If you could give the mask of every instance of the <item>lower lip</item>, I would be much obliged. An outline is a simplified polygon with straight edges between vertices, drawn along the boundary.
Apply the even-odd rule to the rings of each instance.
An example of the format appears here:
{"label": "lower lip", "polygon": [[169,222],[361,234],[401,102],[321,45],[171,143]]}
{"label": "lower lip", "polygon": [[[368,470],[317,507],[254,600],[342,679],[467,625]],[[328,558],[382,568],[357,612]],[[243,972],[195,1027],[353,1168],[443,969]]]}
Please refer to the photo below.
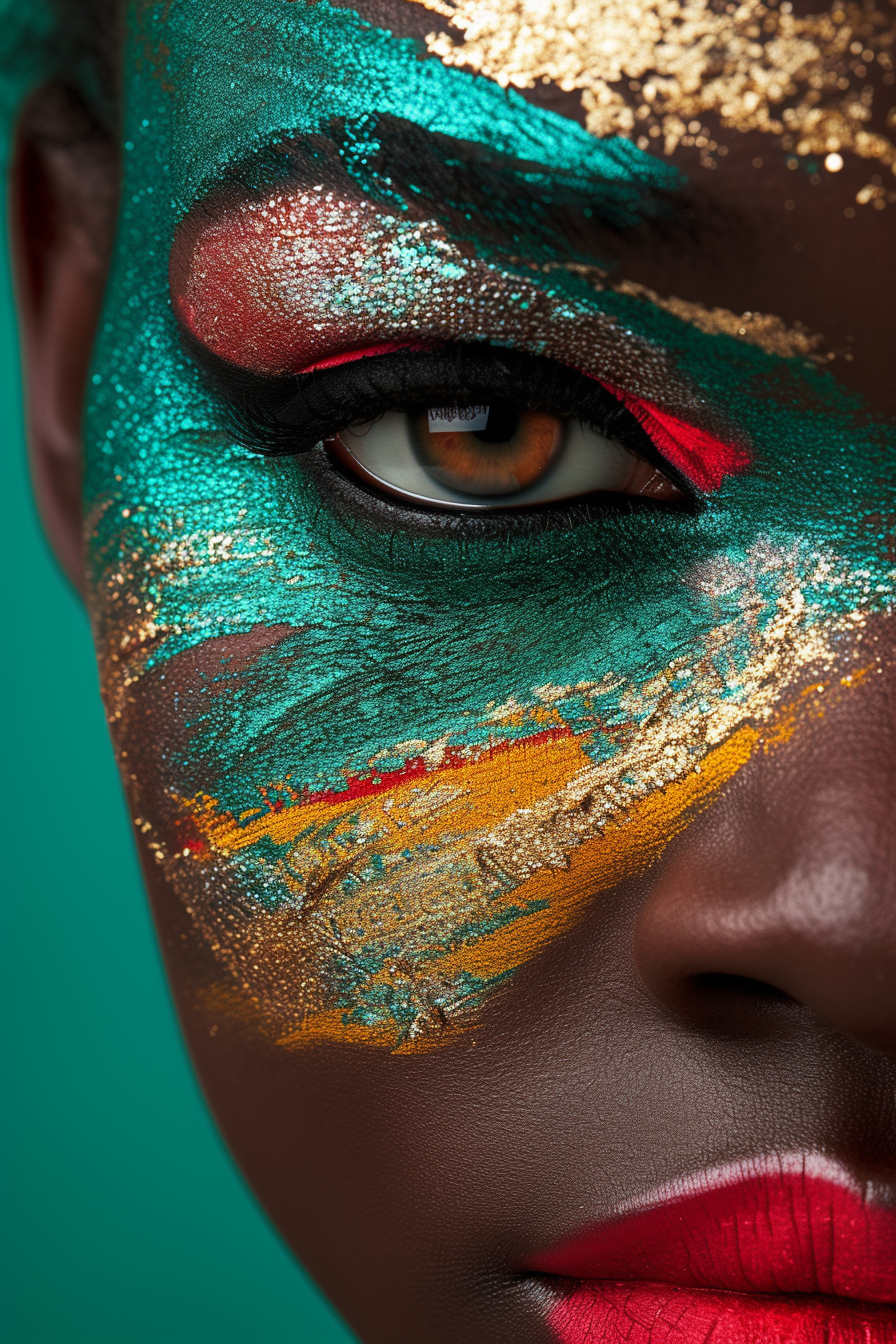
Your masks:
{"label": "lower lip", "polygon": [[558,1302],[549,1313],[548,1322],[560,1344],[817,1344],[893,1344],[896,1339],[896,1313],[891,1306],[818,1296],[764,1296],[645,1283],[584,1283]]}
{"label": "lower lip", "polygon": [[869,1191],[828,1158],[800,1153],[763,1158],[701,1173],[665,1188],[616,1219],[589,1227],[527,1261],[526,1268],[553,1281],[559,1293],[548,1315],[560,1344],[806,1344],[896,1344],[896,1207],[873,1201]]}

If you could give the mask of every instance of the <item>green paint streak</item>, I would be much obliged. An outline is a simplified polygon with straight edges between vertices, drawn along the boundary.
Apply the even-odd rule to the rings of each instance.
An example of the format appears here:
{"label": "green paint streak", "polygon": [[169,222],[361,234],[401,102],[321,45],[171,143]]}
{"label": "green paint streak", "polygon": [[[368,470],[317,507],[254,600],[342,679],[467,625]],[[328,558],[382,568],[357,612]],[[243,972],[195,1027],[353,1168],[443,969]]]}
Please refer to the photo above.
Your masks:
{"label": "green paint streak", "polygon": [[334,119],[355,119],[374,112],[403,118],[428,131],[471,141],[591,183],[602,180],[672,187],[680,180],[677,171],[619,138],[600,143],[567,118],[532,107],[519,93],[426,57],[421,43],[373,27],[353,11],[318,0],[312,5],[287,4],[280,0],[244,0],[223,10],[219,3],[178,0],[144,9],[141,22],[154,58],[151,66],[144,55],[142,68],[171,90],[172,183],[183,209],[218,179],[225,167],[284,135],[322,132]]}
{"label": "green paint streak", "polygon": [[[109,671],[111,651],[136,674],[215,637],[281,623],[296,631],[237,675],[221,664],[227,694],[211,694],[191,722],[190,746],[170,757],[171,786],[186,795],[205,791],[234,813],[259,805],[258,786],[291,774],[295,787],[339,787],[347,770],[363,771],[374,753],[411,738],[469,744],[530,731],[487,723],[489,707],[542,686],[617,678],[619,687],[645,687],[675,660],[694,657],[721,623],[743,621],[743,583],[711,597],[692,581],[699,565],[748,567],[757,547],[793,555],[804,580],[812,622],[853,609],[888,610],[894,596],[885,517],[891,502],[895,441],[833,378],[801,362],[776,359],[730,338],[707,336],[646,302],[551,279],[544,291],[606,313],[669,353],[685,376],[754,442],[757,467],[724,487],[697,516],[611,515],[575,529],[475,544],[375,533],[324,508],[300,463],[262,461],[227,441],[220,412],[180,347],[167,297],[167,251],[174,226],[188,205],[230,166],[279,135],[316,133],[336,120],[388,115],[545,166],[545,192],[563,184],[669,185],[669,170],[623,141],[595,142],[576,127],[481,79],[418,57],[417,45],[372,28],[347,10],[261,1],[229,6],[174,2],[164,24],[160,7],[145,9],[126,66],[125,176],[120,229],[88,404],[86,493],[91,521],[91,585],[99,651]],[[259,913],[293,899],[275,871],[275,846],[232,863],[235,886]],[[379,988],[370,1002],[359,982],[344,986],[347,1020],[392,1020],[405,1031],[409,1007]],[[606,692],[590,750],[603,759],[615,751],[612,726],[630,719],[619,689]],[[782,570],[758,575],[759,625],[773,619]],[[563,704],[568,723],[579,732],[593,728],[594,705],[572,698]],[[818,555],[836,556],[842,583],[814,572]],[[142,623],[146,646],[120,644],[134,622]],[[730,652],[735,664],[749,653],[746,639]],[[370,972],[396,949],[378,948]]]}

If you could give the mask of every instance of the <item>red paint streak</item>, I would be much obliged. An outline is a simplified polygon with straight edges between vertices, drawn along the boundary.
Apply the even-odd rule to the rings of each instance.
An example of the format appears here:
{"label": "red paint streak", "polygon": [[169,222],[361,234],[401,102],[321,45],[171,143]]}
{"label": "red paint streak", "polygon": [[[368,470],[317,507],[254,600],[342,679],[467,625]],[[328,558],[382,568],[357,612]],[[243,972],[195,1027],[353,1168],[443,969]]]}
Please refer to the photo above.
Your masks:
{"label": "red paint streak", "polygon": [[390,341],[349,350],[320,359],[295,371],[297,376],[356,362],[362,359],[402,351],[419,352],[417,353],[429,352],[436,347],[432,343],[408,341]]}
{"label": "red paint streak", "polygon": [[183,855],[185,851],[192,857],[204,857],[208,852],[208,845],[206,839],[198,829],[195,818],[187,814],[174,823],[176,849]]}
{"label": "red paint streak", "polygon": [[660,452],[694,485],[702,491],[712,492],[718,489],[726,477],[744,471],[750,464],[750,457],[741,447],[721,440],[664,409],[617,388],[602,383],[637,419]]}
{"label": "red paint streak", "polygon": [[[340,804],[362,800],[382,793],[386,793],[410,781],[450,770],[456,770],[485,759],[492,759],[522,746],[526,748],[573,736],[572,730],[567,726],[558,726],[523,738],[506,740],[472,753],[459,747],[448,747],[437,766],[431,769],[422,756],[407,758],[403,765],[395,769],[366,776],[357,775],[350,778],[344,790],[327,789],[314,793],[304,793],[296,806],[303,807],[319,804]],[[244,824],[249,826],[256,818],[248,818]]]}
{"label": "red paint streak", "polygon": [[782,1167],[773,1171],[723,1180],[707,1177],[688,1192],[580,1232],[526,1261],[526,1270],[583,1281],[556,1304],[549,1321],[563,1344],[596,1344],[624,1339],[631,1344],[702,1344],[711,1337],[714,1344],[846,1344],[896,1340],[896,1208],[868,1203],[856,1189],[805,1169],[789,1171]]}

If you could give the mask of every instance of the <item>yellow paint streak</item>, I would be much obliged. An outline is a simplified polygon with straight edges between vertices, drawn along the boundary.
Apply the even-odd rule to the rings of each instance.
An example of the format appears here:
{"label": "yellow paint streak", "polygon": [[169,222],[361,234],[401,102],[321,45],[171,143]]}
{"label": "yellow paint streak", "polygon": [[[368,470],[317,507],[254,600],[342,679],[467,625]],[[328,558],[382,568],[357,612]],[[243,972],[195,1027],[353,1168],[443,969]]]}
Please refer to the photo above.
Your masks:
{"label": "yellow paint streak", "polygon": [[[574,851],[566,870],[542,870],[505,898],[508,905],[522,905],[533,899],[549,902],[545,908],[430,963],[430,973],[448,978],[462,971],[485,979],[519,967],[573,926],[596,895],[637,872],[644,871],[749,759],[760,745],[767,748],[782,739],[779,730],[763,735],[754,727],[744,726],[706,756],[699,767],[684,778],[641,800],[626,816]],[[329,1011],[309,1016],[304,1026],[281,1037],[278,1044],[296,1049],[323,1040],[394,1047],[394,1031],[343,1022],[341,1011]],[[410,1041],[398,1047],[398,1053],[415,1053],[446,1044],[446,1039],[472,1025],[462,1020],[446,1024],[439,1034]]]}
{"label": "yellow paint streak", "polygon": [[227,855],[249,847],[266,837],[281,845],[347,817],[377,834],[377,850],[394,852],[415,844],[464,835],[499,822],[518,810],[531,807],[561,789],[579,770],[591,765],[579,739],[571,735],[532,742],[524,740],[505,750],[486,754],[470,764],[434,770],[382,793],[343,802],[321,802],[289,807],[278,813],[270,812],[241,828],[228,813],[217,813],[213,800],[193,800],[195,821],[215,851]]}
{"label": "yellow paint streak", "polygon": [[510,970],[530,959],[548,943],[564,933],[580,916],[585,905],[598,893],[647,868],[698,812],[707,806],[721,787],[749,760],[762,738],[756,729],[747,725],[705,757],[699,768],[686,777],[644,798],[624,817],[572,852],[568,869],[541,870],[509,895],[506,903],[520,906],[533,899],[549,901],[547,907],[439,960],[439,973],[447,975],[463,971],[485,978]]}
{"label": "yellow paint streak", "polygon": [[358,1023],[344,1023],[342,1008],[310,1015],[304,1026],[279,1038],[276,1044],[287,1047],[304,1048],[315,1043],[336,1041],[340,1044],[374,1046],[388,1049],[395,1046],[395,1030],[393,1025],[370,1026]]}
{"label": "yellow paint streak", "polygon": [[[319,825],[350,816],[356,831],[361,813],[375,851],[409,849],[441,836],[460,862],[475,858],[468,873],[481,879],[481,889],[466,886],[451,899],[445,885],[455,867],[432,869],[423,900],[418,889],[414,909],[406,909],[396,893],[395,908],[376,908],[380,935],[388,918],[414,931],[418,950],[382,968],[382,983],[405,984],[421,1010],[410,1036],[397,1040],[394,1024],[345,1023],[343,1009],[328,1007],[322,998],[280,1025],[275,1038],[288,1049],[323,1041],[362,1045],[409,1053],[443,1046],[478,1022],[481,1002],[475,990],[468,1002],[458,998],[447,1013],[439,1009],[439,987],[467,973],[480,983],[512,972],[576,926],[598,896],[622,881],[649,870],[668,846],[757,752],[769,752],[790,741],[800,728],[868,677],[875,664],[839,676],[813,679],[787,703],[734,728],[684,773],[652,786],[652,775],[635,755],[626,768],[638,792],[618,814],[606,816],[606,780],[589,781],[596,769],[574,736],[524,741],[460,767],[445,767],[383,794],[343,804],[315,804],[266,818],[279,842],[287,845],[309,829],[309,811]],[[314,941],[308,919],[338,933],[344,953],[351,955],[354,926],[366,927],[366,902],[380,900],[376,892],[336,899],[328,887],[308,885],[310,908],[270,917],[246,951],[257,971],[272,948],[285,950],[271,962],[277,983],[289,987]],[[504,850],[485,848],[495,824],[506,827],[509,819],[526,823],[505,848],[509,861],[521,846],[529,853],[518,884],[500,895],[489,893],[489,867],[475,867],[492,853],[500,869]],[[511,916],[506,926],[465,943],[454,941],[486,912]],[[227,835],[234,822],[214,816],[211,799],[196,807],[211,832]],[[271,919],[298,921],[299,942],[293,948],[288,927],[279,926],[274,946]],[[338,826],[329,832],[340,852]],[[323,873],[328,860],[315,850]],[[289,861],[304,847],[300,839]],[[525,914],[529,902],[542,907]],[[423,939],[431,950],[421,957]]]}
{"label": "yellow paint streak", "polygon": [[[342,1043],[372,1045],[389,1048],[395,1044],[395,1029],[386,1026],[374,1027],[343,1022],[343,1009],[334,1009],[310,1015],[304,1026],[285,1035],[276,1043],[285,1046],[311,1045],[318,1041],[338,1041]],[[197,994],[197,1002],[216,1032],[218,1021],[222,1019],[241,1024],[253,1031],[264,1031],[264,1018],[257,1000],[228,984],[217,982],[200,990]]]}

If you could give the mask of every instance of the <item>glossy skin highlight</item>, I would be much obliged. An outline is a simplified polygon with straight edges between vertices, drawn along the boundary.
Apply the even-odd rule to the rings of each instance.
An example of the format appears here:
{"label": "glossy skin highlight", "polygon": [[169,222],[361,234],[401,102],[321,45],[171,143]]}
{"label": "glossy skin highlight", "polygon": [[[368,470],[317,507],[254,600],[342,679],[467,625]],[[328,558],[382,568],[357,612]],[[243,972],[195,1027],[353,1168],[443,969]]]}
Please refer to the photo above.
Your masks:
{"label": "glossy skin highlight", "polygon": [[[644,196],[680,185],[678,168],[623,141],[598,142],[566,116],[424,55],[408,7],[377,15],[245,0],[224,35],[216,9],[182,2],[132,12],[124,66],[127,101],[121,225],[89,384],[85,508],[90,603],[109,714],[179,1008],[201,1078],[234,1152],[278,1226],[365,1340],[544,1341],[597,1329],[586,1296],[546,1288],[536,1257],[588,1224],[604,1225],[666,1184],[741,1161],[825,1155],[892,1209],[896,1008],[892,999],[893,443],[872,373],[883,324],[859,332],[834,280],[824,343],[855,358],[788,358],[689,318],[685,300],[735,311],[744,274],[774,278],[785,325],[810,320],[818,273],[760,215],[707,246],[685,212],[745,191],[736,143],[712,188],[702,178],[668,225],[653,232]],[[272,461],[239,445],[196,352],[255,376],[340,368],[457,341],[547,356],[617,392],[692,495],[690,508],[600,511],[533,531],[426,530],[398,507],[337,484],[324,454]],[[624,232],[594,235],[592,268],[533,217],[532,234],[501,242],[499,201],[489,217],[389,187],[378,147],[387,116],[507,161],[522,160],[548,203],[590,192]],[[824,1320],[815,1284],[803,1303],[754,1308],[772,1333]],[[868,1299],[851,1322],[877,1343],[892,1336],[890,1300]],[[305,180],[268,183],[269,146],[312,161]],[[761,179],[782,215],[793,172],[783,163]],[[843,264],[854,275],[881,253],[879,230]]]}

